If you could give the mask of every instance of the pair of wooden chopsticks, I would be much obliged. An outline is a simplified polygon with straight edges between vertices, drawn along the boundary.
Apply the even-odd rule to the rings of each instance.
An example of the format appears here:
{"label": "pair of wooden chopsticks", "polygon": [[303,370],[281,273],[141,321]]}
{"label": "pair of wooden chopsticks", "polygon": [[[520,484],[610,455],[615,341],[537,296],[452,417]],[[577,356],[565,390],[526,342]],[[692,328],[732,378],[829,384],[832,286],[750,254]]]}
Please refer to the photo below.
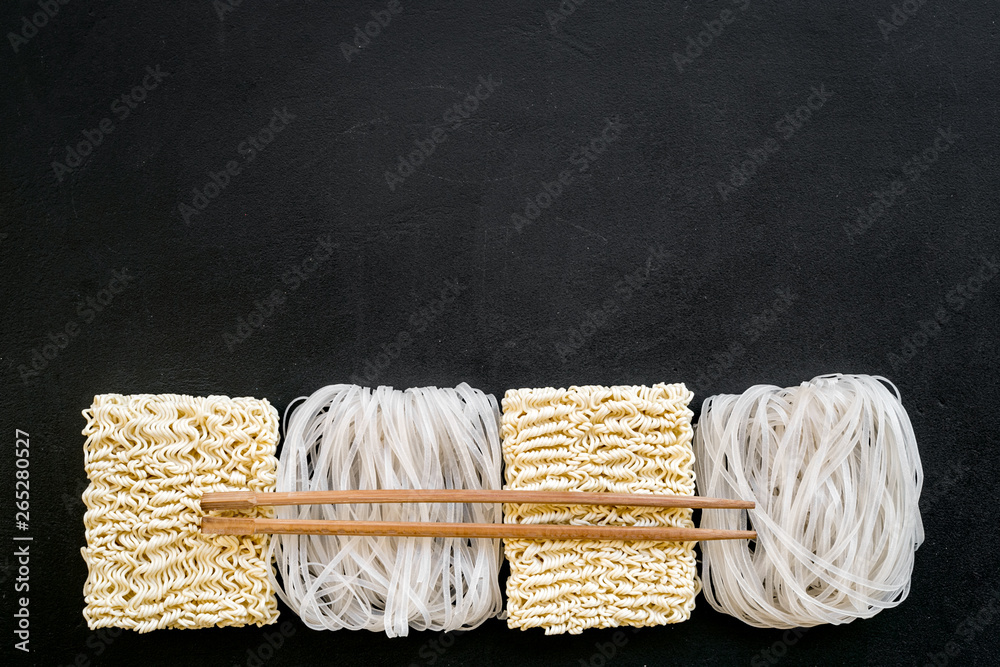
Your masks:
{"label": "pair of wooden chopsticks", "polygon": [[[567,539],[686,541],[733,539],[756,539],[756,531],[662,527],[556,525],[546,524],[439,523],[311,520],[292,520],[206,516],[202,520],[202,533],[232,535],[277,534],[443,537],[505,539],[517,538],[558,540]],[[205,493],[200,501],[202,510],[245,510],[257,507],[320,504],[381,503],[517,503],[575,505],[610,505],[640,507],[751,509],[756,505],[751,501],[657,494],[630,494],[509,490],[467,490],[463,489],[419,490],[362,490],[271,493],[239,492]]]}

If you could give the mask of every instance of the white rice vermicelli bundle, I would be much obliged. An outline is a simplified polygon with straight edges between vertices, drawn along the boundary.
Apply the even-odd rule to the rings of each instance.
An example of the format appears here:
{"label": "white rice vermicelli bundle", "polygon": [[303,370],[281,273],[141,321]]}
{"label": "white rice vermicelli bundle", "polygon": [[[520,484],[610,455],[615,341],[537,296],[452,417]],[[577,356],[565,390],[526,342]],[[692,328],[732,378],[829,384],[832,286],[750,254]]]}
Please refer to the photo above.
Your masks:
{"label": "white rice vermicelli bundle", "polygon": [[[382,386],[374,390],[353,385],[332,385],[317,391],[294,410],[280,455],[277,491],[305,491],[367,489],[499,489],[502,481],[498,407],[494,397],[462,384],[453,389],[428,387],[401,391]],[[270,540],[281,582],[274,581],[279,596],[313,629],[364,629],[384,632],[389,636],[406,636],[408,629],[446,631],[472,628],[503,611],[498,579],[501,557],[500,540],[444,538],[279,535]],[[502,523],[500,504],[423,504],[318,505],[277,508],[277,518],[285,519]]]}
{"label": "white rice vermicelli bundle", "polygon": [[915,552],[925,538],[918,505],[923,475],[913,429],[895,387],[882,377],[838,374],[818,377],[795,388],[755,385],[741,395],[718,395],[706,399],[694,438],[698,492],[704,496],[755,499],[755,510],[703,510],[702,528],[746,528],[749,522],[758,533],[757,541],[702,541],[704,596],[713,607],[756,627],[779,628],[808,627],[824,623],[841,624],[872,616],[903,601],[909,592]]}

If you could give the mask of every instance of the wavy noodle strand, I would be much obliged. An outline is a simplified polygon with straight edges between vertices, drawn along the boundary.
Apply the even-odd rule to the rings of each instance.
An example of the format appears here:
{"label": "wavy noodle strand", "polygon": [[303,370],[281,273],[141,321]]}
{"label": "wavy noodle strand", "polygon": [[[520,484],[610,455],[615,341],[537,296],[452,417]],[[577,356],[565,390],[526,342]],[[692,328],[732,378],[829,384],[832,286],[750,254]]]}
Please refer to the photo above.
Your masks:
{"label": "wavy noodle strand", "polygon": [[[81,552],[88,566],[84,615],[90,629],[117,627],[144,632],[165,628],[179,629],[270,624],[277,620],[277,602],[269,581],[270,567],[264,557],[266,536],[205,535],[200,532],[201,511],[198,501],[204,492],[273,490],[275,479],[278,415],[266,400],[213,396],[104,394],[96,396],[86,416],[85,469],[91,482],[82,496],[87,508],[84,518],[87,546]],[[242,512],[230,512],[231,516],[272,516],[268,508]]]}
{"label": "wavy noodle strand", "polygon": [[[690,403],[692,395],[682,384],[658,384],[652,387],[624,386],[609,387],[593,386],[508,390],[503,401],[503,437],[508,489],[693,495],[695,490]],[[546,634],[579,633],[590,627],[652,626],[688,620],[701,584],[697,578],[694,543],[599,540],[535,540],[513,539],[504,541],[511,574],[507,582],[509,628],[544,628]],[[693,527],[691,509],[637,507],[506,504],[505,521],[509,523]]]}

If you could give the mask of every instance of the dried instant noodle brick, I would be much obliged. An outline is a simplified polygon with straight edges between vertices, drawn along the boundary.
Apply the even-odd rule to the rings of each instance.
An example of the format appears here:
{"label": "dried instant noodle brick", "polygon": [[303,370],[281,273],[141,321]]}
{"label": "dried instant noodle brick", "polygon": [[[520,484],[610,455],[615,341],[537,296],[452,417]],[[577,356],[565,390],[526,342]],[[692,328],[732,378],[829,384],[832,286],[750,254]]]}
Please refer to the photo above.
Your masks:
{"label": "dried instant noodle brick", "polygon": [[[90,483],[84,494],[86,541],[82,554],[88,566],[84,615],[90,628],[116,627],[145,632],[165,628],[187,629],[220,626],[264,625],[275,622],[278,616],[275,594],[268,580],[269,564],[264,557],[267,536],[204,535],[200,531],[201,510],[198,502],[203,493],[240,490],[269,491],[274,489],[279,415],[266,400],[212,396],[103,394],[95,397],[91,408],[82,412],[86,418],[85,466]],[[232,516],[273,516],[270,507],[226,514]]]}
{"label": "dried instant noodle brick", "polygon": [[[547,388],[509,390],[503,401],[502,430],[507,489],[695,495],[690,402],[693,395],[683,384],[657,384],[652,387],[638,386]],[[512,628],[543,628],[546,634],[578,633],[587,628],[656,626],[688,620],[699,588],[693,542],[505,539],[505,552],[512,571],[507,581],[508,625]],[[692,509],[674,508],[506,504],[504,522],[600,525],[693,527]]]}

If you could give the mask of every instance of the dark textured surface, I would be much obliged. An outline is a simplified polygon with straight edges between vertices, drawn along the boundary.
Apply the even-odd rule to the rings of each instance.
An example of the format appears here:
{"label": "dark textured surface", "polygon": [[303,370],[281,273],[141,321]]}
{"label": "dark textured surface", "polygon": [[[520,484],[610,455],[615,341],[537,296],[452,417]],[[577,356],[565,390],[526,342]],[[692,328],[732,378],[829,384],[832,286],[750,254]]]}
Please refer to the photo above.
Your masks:
{"label": "dark textured surface", "polygon": [[[997,256],[998,6],[989,0],[896,5],[889,2],[845,3],[582,3],[553,30],[544,14],[558,2],[409,3],[349,62],[340,45],[387,3],[244,2],[221,18],[212,2],[147,3],[71,0],[25,43],[3,42],[0,172],[0,261],[2,265],[2,487],[13,487],[15,428],[31,433],[31,530],[14,531],[13,492],[2,498],[3,654],[31,664],[259,665],[247,649],[266,657],[262,664],[572,665],[747,664],[997,664],[999,569],[997,333],[1000,280],[968,281]],[[763,383],[790,385],[830,371],[884,374],[898,383],[918,436],[927,477],[923,505],[926,533],[907,602],[870,620],[812,630],[800,637],[749,628],[700,602],[689,623],[622,634],[598,630],[574,637],[508,630],[500,620],[456,637],[313,632],[284,610],[293,632],[275,652],[263,648],[271,628],[111,635],[90,633],[83,622],[82,417],[95,392],[216,394],[265,396],[279,408],[325,384],[355,379],[399,387],[467,383],[499,396],[508,387],[685,381],[703,397]],[[30,655],[13,650],[14,532],[31,535]],[[114,128],[80,165],[58,176],[52,164],[105,120]],[[240,173],[187,224],[180,209],[232,160]],[[444,140],[424,163],[390,190],[384,172],[433,135]],[[14,2],[0,10],[2,31],[20,31],[35,2]],[[118,97],[143,83],[148,67],[166,73],[129,112]],[[536,220],[513,221],[547,184],[558,194]],[[478,86],[493,81],[469,119],[447,111]],[[131,278],[100,312],[91,305],[118,271]],[[608,127],[608,118],[620,123],[602,155],[579,151]],[[273,122],[275,140],[252,156],[243,141]],[[927,169],[914,171],[913,157],[936,144],[942,151]],[[754,151],[763,165],[733,177],[733,166]],[[814,109],[796,126],[784,116],[811,102]],[[33,370],[51,334],[58,346]]]}

